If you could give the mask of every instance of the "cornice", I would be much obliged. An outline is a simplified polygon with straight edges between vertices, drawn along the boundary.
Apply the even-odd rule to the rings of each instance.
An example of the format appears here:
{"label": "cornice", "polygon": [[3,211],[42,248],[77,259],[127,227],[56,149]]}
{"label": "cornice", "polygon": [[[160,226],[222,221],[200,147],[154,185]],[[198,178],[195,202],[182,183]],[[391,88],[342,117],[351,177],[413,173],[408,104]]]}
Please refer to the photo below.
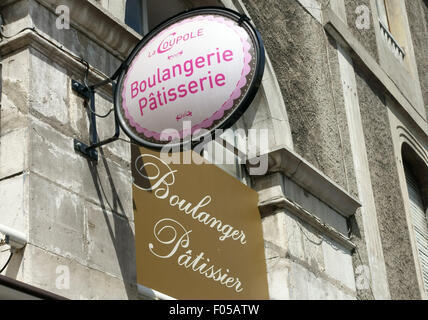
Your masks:
{"label": "cornice", "polygon": [[126,58],[141,38],[141,36],[114,16],[100,5],[92,0],[36,0],[40,3],[47,7],[54,12],[59,5],[67,5],[70,9],[70,16],[71,24],[99,44],[109,51],[117,53],[122,60]]}
{"label": "cornice", "polygon": [[259,209],[262,217],[270,214],[274,213],[279,210],[285,209],[310,225],[317,230],[322,234],[327,236],[331,239],[340,244],[345,248],[351,251],[356,248],[355,244],[346,236],[341,233],[334,228],[325,223],[319,218],[311,213],[300,205],[284,196],[279,196],[259,203]]}
{"label": "cornice", "polygon": [[[58,44],[51,40],[46,38],[35,29],[33,30],[27,30],[17,35],[10,39],[6,39],[0,42],[0,56],[8,56],[9,54],[30,48],[36,50],[46,56],[50,57],[52,61],[68,70],[70,70],[72,74],[78,74],[83,75],[86,69],[86,65],[74,54]],[[98,83],[108,78],[108,76],[93,68],[90,68],[88,74],[89,83]],[[107,85],[100,88],[97,90],[103,92],[107,96],[111,96],[111,85]]]}
{"label": "cornice", "polygon": [[[311,194],[332,208],[345,218],[347,218],[355,214],[357,209],[361,207],[361,203],[311,164],[293,151],[284,146],[282,146],[268,153],[268,173],[282,173]],[[258,163],[251,158],[247,163],[247,167],[251,167],[251,163]]]}
{"label": "cornice", "polygon": [[54,13],[57,7],[61,5],[67,6],[70,10],[70,24],[106,50],[121,60],[126,58],[141,38],[141,36],[93,0],[1,0],[0,9],[19,1],[35,1],[42,5]]}

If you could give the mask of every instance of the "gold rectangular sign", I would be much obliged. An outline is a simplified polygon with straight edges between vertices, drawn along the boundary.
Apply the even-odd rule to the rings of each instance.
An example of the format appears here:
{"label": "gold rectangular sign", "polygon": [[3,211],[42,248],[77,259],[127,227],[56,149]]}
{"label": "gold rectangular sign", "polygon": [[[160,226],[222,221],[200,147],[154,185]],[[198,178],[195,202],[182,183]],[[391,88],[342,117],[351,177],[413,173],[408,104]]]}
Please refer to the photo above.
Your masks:
{"label": "gold rectangular sign", "polygon": [[206,161],[192,150],[178,155],[183,159],[192,159],[191,164],[169,164],[161,158],[160,153],[143,148],[132,147],[132,171],[134,180],[133,189],[137,259],[137,277],[138,283],[178,299],[218,299],[223,300],[236,299],[269,299],[261,220],[258,208],[258,196],[256,192],[214,165],[210,164],[199,164]]}

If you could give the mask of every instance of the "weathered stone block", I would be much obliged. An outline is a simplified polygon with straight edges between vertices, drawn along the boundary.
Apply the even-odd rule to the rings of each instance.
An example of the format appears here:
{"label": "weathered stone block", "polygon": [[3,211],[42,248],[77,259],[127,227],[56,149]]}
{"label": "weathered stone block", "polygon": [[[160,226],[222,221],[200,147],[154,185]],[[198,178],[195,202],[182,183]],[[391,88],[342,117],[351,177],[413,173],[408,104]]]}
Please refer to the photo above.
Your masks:
{"label": "weathered stone block", "polygon": [[29,76],[28,66],[29,54],[29,50],[23,50],[23,51],[2,59],[2,90],[0,124],[0,132],[2,136],[14,130],[22,128],[26,126],[26,115],[28,112],[28,98]]}
{"label": "weathered stone block", "polygon": [[263,234],[264,240],[269,242],[281,248],[285,248],[287,244],[287,235],[285,223],[284,214],[280,213],[263,218],[262,222],[263,230]]}
{"label": "weathered stone block", "polygon": [[30,170],[39,174],[47,178],[51,181],[61,185],[65,188],[80,194],[84,193],[83,183],[90,183],[90,177],[82,176],[83,167],[87,164],[86,159],[82,157],[74,152],[73,139],[60,133],[47,124],[30,116]]}
{"label": "weathered stone block", "polygon": [[325,272],[331,277],[335,279],[355,292],[356,289],[353,266],[352,265],[352,257],[349,251],[345,249],[340,245],[327,240],[325,240],[322,245],[324,254]]}
{"label": "weathered stone block", "polygon": [[112,213],[107,210],[87,202],[86,201],[85,208],[87,220],[86,227],[88,246],[88,265],[93,268],[109,273],[121,278],[130,283],[136,283],[136,261],[134,229],[134,224],[124,218]]}
{"label": "weathered stone block", "polygon": [[28,174],[23,174],[12,178],[0,181],[0,224],[2,224],[26,234],[28,231],[28,183],[29,179]]}
{"label": "weathered stone block", "polygon": [[[30,209],[29,220],[30,227],[29,232],[29,242],[39,247],[62,256],[77,260],[81,263],[85,262],[86,256],[84,224],[84,214],[83,199],[77,195],[34,174],[30,175],[30,196],[29,205]],[[46,196],[51,194],[52,197]]]}
{"label": "weathered stone block", "polygon": [[268,275],[269,291],[269,295],[270,299],[275,300],[290,300],[289,275],[289,263],[287,259],[275,258],[272,260],[268,261]]}
{"label": "weathered stone block", "polygon": [[85,299],[89,300],[102,299],[136,299],[137,295],[135,285],[131,285],[123,282],[122,280],[81,264],[72,259],[66,258],[46,251],[32,245],[28,245],[26,249],[23,262],[27,270],[22,280],[29,284],[65,297],[71,299]]}
{"label": "weathered stone block", "polygon": [[303,241],[303,248],[305,252],[305,260],[311,268],[311,269],[321,271],[319,272],[324,272],[325,270],[322,244],[325,240],[327,238],[315,230],[311,226],[304,224],[301,229]]}
{"label": "weathered stone block", "polygon": [[30,88],[29,92],[30,108],[38,113],[50,121],[56,122],[61,125],[65,125],[69,123],[68,106],[68,88],[69,82],[66,74],[66,70],[51,61],[43,55],[34,50],[31,50],[30,63],[32,70],[30,77]]}
{"label": "weathered stone block", "polygon": [[74,151],[73,138],[65,136],[48,125],[31,117],[31,135],[30,140],[32,153],[30,167],[31,171],[35,172],[60,185],[80,195],[84,198],[104,206],[110,210],[127,217],[133,221],[132,196],[132,184],[131,173],[128,167],[124,167],[103,157],[101,151],[98,163],[93,163]]}
{"label": "weathered stone block", "polygon": [[16,130],[8,133],[0,138],[0,179],[17,174],[24,171],[28,168],[28,129],[24,128],[22,129]]}
{"label": "weathered stone block", "polygon": [[247,110],[243,115],[243,119],[248,128],[253,128],[256,124],[261,122],[269,118],[270,114],[269,113],[269,107],[267,103],[265,95],[263,90],[259,90],[254,100]]}
{"label": "weathered stone block", "polygon": [[121,165],[102,157],[101,156],[98,163],[95,167],[93,163],[89,163],[85,166],[83,166],[81,173],[86,179],[91,179],[90,182],[85,182],[83,185],[85,196],[94,201],[114,212],[124,216],[133,222],[132,191],[132,176],[128,166],[128,164],[125,168]]}
{"label": "weathered stone block", "polygon": [[73,135],[78,139],[84,141],[89,141],[89,121],[88,110],[86,107],[87,104],[84,99],[77,93],[72,89],[71,80],[70,81],[70,85],[68,86],[69,106],[69,113],[70,125]]}
{"label": "weathered stone block", "polygon": [[289,214],[284,214],[284,221],[286,238],[286,242],[285,247],[291,256],[298,259],[302,261],[306,261],[306,256],[304,248],[304,244],[302,230],[303,227],[299,224],[302,222],[297,221],[296,218]]}
{"label": "weathered stone block", "polygon": [[294,300],[324,300],[351,299],[355,299],[350,292],[346,292],[338,286],[334,285],[317,274],[315,274],[298,264],[290,261],[289,275],[290,291],[290,298]]}

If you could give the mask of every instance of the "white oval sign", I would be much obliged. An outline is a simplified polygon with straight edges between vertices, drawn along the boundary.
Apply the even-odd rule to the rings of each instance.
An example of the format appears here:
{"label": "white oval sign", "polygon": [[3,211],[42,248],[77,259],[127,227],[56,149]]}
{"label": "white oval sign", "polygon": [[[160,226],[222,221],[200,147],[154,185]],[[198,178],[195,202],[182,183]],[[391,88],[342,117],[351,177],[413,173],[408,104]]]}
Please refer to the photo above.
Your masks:
{"label": "white oval sign", "polygon": [[156,29],[140,43],[128,59],[129,67],[122,73],[116,93],[116,106],[122,128],[134,140],[145,146],[158,148],[172,141],[179,144],[187,139],[196,140],[218,128],[225,128],[231,126],[245,110],[251,102],[260,83],[264,67],[264,49],[257,32],[237,13],[223,9],[200,9],[184,13],[171,19]]}

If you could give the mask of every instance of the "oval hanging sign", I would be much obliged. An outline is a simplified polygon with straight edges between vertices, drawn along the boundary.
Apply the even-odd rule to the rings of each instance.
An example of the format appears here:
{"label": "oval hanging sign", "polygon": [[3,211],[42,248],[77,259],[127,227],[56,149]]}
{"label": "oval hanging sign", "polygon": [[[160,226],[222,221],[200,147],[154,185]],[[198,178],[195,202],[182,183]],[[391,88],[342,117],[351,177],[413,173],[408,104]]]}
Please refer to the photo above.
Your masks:
{"label": "oval hanging sign", "polygon": [[121,73],[115,93],[115,108],[122,128],[129,137],[143,146],[159,149],[166,145],[172,146],[181,145],[186,141],[197,141],[219,129],[226,129],[233,125],[250,105],[260,85],[265,65],[264,47],[259,34],[248,21],[245,16],[231,10],[220,8],[203,8],[185,12],[174,17],[163,23],[146,36],[136,47],[126,61],[127,67]]}

